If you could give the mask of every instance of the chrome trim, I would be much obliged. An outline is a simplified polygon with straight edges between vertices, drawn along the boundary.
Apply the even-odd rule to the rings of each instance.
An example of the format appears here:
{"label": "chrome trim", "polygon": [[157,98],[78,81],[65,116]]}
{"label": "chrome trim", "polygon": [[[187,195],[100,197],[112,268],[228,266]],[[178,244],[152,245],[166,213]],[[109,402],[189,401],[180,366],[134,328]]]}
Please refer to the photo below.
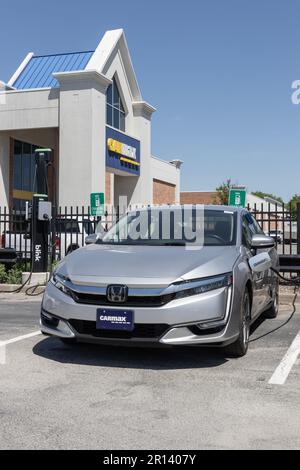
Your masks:
{"label": "chrome trim", "polygon": [[[218,275],[190,280],[185,280],[174,283],[164,288],[134,288],[128,287],[128,296],[140,297],[151,296],[158,296],[170,294],[194,288],[205,285],[222,278],[231,274],[230,272]],[[107,290],[107,286],[90,286],[78,284],[75,284],[70,280],[66,277],[57,273],[53,275],[58,277],[60,282],[72,291],[85,294],[89,294],[102,295],[106,296]],[[55,285],[51,279],[50,278],[50,282]]]}

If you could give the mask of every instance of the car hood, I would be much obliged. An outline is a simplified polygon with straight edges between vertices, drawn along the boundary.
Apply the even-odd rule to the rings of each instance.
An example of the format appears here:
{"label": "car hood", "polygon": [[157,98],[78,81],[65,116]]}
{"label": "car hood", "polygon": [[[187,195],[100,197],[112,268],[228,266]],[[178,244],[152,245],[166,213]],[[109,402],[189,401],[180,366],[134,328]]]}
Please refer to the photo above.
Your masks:
{"label": "car hood", "polygon": [[118,283],[126,284],[130,287],[165,287],[177,280],[183,280],[216,275],[231,271],[236,260],[239,255],[239,250],[237,246],[221,247],[203,247],[198,250],[185,249],[185,247],[167,246],[151,246],[99,245],[95,244],[81,248],[64,258],[58,267],[58,271],[69,277],[73,283],[86,285],[105,286],[109,284]]}

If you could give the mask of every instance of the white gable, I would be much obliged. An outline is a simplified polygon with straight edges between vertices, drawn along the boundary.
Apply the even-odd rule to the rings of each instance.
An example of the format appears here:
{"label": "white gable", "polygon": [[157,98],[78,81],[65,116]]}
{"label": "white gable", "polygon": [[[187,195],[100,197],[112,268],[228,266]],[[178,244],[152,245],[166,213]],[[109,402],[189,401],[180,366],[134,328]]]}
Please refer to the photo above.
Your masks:
{"label": "white gable", "polygon": [[126,40],[123,28],[106,32],[103,37],[86,67],[86,70],[96,70],[105,76],[110,68],[112,62],[118,53],[122,62],[130,88],[133,99],[133,101],[141,101],[142,97],[133,67]]}

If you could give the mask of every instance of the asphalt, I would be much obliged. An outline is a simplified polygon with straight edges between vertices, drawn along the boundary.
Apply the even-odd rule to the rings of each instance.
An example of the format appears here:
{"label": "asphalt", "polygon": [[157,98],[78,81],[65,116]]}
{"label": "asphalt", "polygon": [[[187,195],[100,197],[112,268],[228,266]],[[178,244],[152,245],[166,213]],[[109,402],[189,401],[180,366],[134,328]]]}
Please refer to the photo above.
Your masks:
{"label": "asphalt", "polygon": [[[188,348],[158,350],[86,345],[66,346],[57,339],[39,335],[6,345],[6,362],[0,366],[0,449],[237,449],[300,449],[300,363],[298,357],[284,385],[271,385],[269,380],[300,329],[300,304],[297,304],[297,313],[287,325],[272,334],[251,343],[247,356],[239,359],[228,359],[221,350]],[[8,295],[0,300],[0,342],[37,331],[40,301]],[[290,316],[291,305],[282,305],[278,319],[257,322],[251,336],[251,341],[281,324]]]}

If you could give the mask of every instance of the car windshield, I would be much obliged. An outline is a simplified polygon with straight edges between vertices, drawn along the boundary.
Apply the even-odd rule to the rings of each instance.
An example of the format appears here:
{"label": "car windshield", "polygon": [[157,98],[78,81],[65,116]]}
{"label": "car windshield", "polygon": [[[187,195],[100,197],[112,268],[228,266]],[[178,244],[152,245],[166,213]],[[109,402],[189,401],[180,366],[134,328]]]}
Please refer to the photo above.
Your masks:
{"label": "car windshield", "polygon": [[120,219],[97,243],[130,245],[173,245],[184,246],[188,244],[197,243],[206,246],[227,246],[236,244],[236,212],[228,210],[220,210],[202,209],[200,213],[194,208],[187,210],[182,208],[176,209],[164,209],[150,208],[146,210],[138,210],[127,214]]}

